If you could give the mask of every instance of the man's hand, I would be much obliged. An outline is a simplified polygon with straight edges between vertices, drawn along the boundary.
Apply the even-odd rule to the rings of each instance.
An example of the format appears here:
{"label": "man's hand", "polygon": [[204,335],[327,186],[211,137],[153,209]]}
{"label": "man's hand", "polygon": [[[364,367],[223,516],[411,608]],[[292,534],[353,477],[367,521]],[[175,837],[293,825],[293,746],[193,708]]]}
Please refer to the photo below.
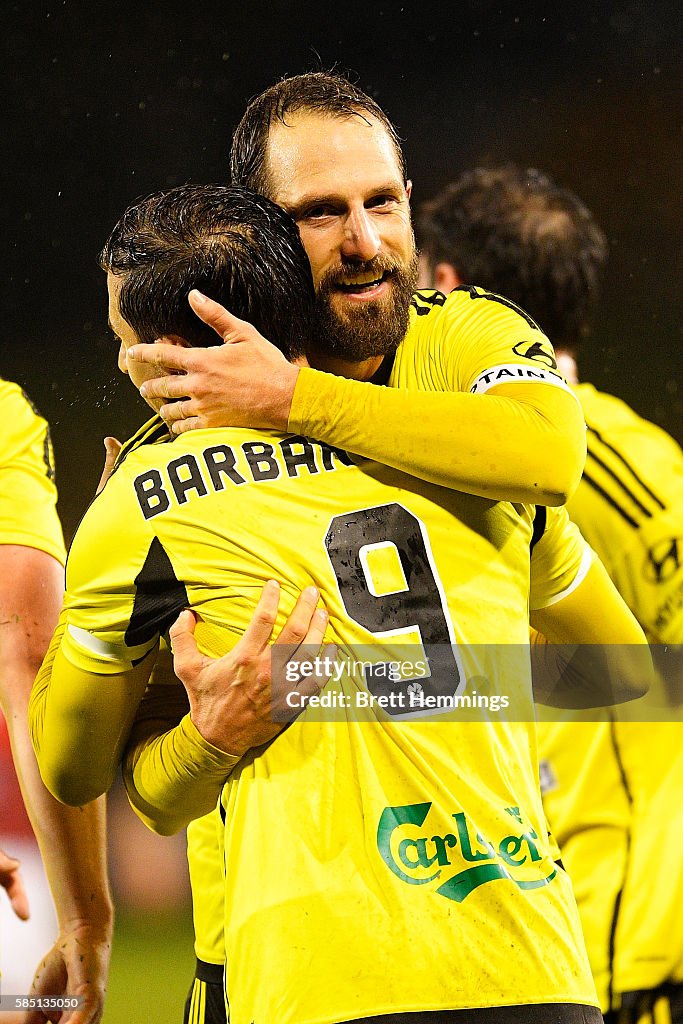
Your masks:
{"label": "man's hand", "polygon": [[126,359],[153,365],[163,376],[145,381],[140,390],[142,397],[168,400],[159,412],[174,434],[197,428],[233,426],[286,430],[298,369],[250,324],[235,317],[223,307],[194,289],[189,295],[189,302],[196,314],[222,337],[225,345],[208,348],[187,348],[171,344],[137,345],[128,350]]}
{"label": "man's hand", "polygon": [[[205,740],[225,752],[237,756],[274,738],[299,712],[287,706],[286,695],[293,688],[282,679],[272,680],[271,647],[269,643],[278,612],[279,587],[276,581],[269,581],[265,586],[253,617],[243,636],[230,653],[219,659],[204,656],[199,652],[193,635],[196,619],[191,611],[183,611],[170,631],[176,674],[187,690],[192,721]],[[314,587],[308,587],[302,594],[274,643],[318,650],[323,642],[329,614],[323,609],[316,609],[319,593]],[[318,693],[327,680],[309,676],[298,683],[297,692],[308,695]],[[335,645],[327,645],[320,656],[332,663],[337,655]]]}
{"label": "man's hand", "polygon": [[22,876],[19,870],[20,862],[0,850],[0,886],[6,890],[13,910],[17,917],[23,920],[29,920],[29,904]]}
{"label": "man's hand", "polygon": [[37,968],[30,991],[32,996],[57,996],[62,995],[79,996],[84,999],[84,1005],[77,1010],[30,1010],[22,1019],[22,1024],[43,1024],[47,1021],[56,1022],[63,1021],[69,1024],[98,1024],[102,1017],[111,949],[111,928],[107,926],[96,927],[91,923],[79,921],[74,923],[71,928],[62,930],[54,945]]}

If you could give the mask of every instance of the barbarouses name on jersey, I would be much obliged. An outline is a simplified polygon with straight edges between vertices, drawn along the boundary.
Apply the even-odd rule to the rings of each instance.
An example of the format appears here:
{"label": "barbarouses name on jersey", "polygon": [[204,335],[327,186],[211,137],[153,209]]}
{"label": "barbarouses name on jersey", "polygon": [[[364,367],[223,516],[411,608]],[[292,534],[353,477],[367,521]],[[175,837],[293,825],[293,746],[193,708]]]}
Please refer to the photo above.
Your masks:
{"label": "barbarouses name on jersey", "polygon": [[180,505],[185,504],[190,497],[203,497],[212,492],[222,491],[228,486],[236,486],[297,476],[301,473],[314,474],[333,471],[340,467],[354,465],[346,451],[300,436],[290,436],[272,444],[261,441],[244,442],[241,446],[213,445],[196,454],[188,453],[169,461],[163,469],[152,468],[135,477],[133,483],[137,499],[144,518],[149,519],[168,510],[173,500]]}

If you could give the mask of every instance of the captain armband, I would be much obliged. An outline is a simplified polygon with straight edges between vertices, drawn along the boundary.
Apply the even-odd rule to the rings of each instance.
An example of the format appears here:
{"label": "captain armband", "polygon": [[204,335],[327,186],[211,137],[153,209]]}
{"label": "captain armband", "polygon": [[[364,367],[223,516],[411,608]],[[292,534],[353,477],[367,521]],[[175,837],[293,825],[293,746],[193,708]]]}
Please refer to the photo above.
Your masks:
{"label": "captain armband", "polygon": [[530,366],[526,364],[507,363],[497,365],[479,373],[470,388],[470,393],[483,394],[495,386],[514,382],[533,383],[535,382],[549,384],[560,388],[573,396],[578,403],[578,399],[573,390],[560,373],[548,367]]}

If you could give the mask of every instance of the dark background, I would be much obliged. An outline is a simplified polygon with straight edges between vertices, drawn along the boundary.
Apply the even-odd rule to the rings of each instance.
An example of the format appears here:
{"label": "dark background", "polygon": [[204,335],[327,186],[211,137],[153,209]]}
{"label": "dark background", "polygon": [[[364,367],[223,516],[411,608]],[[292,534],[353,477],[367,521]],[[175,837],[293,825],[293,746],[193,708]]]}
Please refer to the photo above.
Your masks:
{"label": "dark background", "polygon": [[680,282],[681,171],[680,162],[680,10],[674,0],[588,2],[423,2],[249,3],[39,2],[3,4],[0,44],[7,184],[2,193],[2,335],[0,374],[25,386],[53,426],[64,526],[69,537],[93,489],[103,456],[101,438],[108,432],[124,438],[146,417],[146,407],[115,369],[117,349],[107,332],[104,278],[96,264],[96,253],[124,207],[138,195],[182,182],[225,181],[230,134],[249,98],[283,74],[332,65],[352,71],[394,119],[404,137],[416,203],[427,198],[463,169],[482,161],[513,159],[545,170],[584,198],[610,236],[612,254],[604,302],[592,344],[586,349],[582,375],[618,395],[683,441]]}

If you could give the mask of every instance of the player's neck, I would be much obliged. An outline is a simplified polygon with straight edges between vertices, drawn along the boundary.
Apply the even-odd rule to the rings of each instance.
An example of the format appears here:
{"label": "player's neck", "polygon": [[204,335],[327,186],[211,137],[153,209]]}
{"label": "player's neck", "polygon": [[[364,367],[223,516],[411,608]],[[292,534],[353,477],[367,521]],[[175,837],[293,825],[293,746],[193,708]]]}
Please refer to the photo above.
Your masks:
{"label": "player's neck", "polygon": [[362,381],[367,381],[376,373],[383,361],[384,356],[375,356],[355,363],[328,355],[311,353],[308,357],[309,365],[313,368],[347,378]]}

